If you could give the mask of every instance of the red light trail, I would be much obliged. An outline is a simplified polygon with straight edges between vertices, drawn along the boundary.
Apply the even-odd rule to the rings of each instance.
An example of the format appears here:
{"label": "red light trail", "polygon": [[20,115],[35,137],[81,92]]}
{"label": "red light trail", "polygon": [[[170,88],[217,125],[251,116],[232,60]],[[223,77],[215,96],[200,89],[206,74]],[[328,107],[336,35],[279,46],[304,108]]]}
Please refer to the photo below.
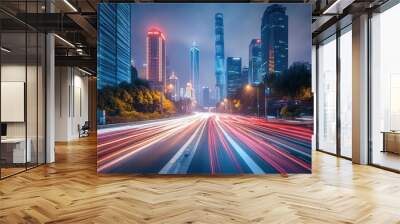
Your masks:
{"label": "red light trail", "polygon": [[191,115],[162,120],[98,130],[98,171],[102,173],[150,173],[173,174],[212,174],[210,175],[252,173],[256,174],[271,173],[311,173],[311,143],[312,129],[303,122],[293,122],[282,120],[268,120],[252,117],[247,117],[238,115],[207,113],[196,113]]}

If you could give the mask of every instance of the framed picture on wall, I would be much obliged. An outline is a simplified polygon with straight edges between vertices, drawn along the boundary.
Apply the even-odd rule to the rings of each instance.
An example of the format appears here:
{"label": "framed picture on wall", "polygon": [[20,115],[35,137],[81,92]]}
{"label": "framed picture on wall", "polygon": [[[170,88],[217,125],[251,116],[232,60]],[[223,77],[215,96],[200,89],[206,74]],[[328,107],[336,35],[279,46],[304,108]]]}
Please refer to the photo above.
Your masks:
{"label": "framed picture on wall", "polygon": [[126,3],[100,3],[98,7],[98,100],[97,115],[98,123],[97,148],[99,173],[221,175],[230,174],[311,173],[311,139],[313,127],[313,95],[311,91],[311,6],[307,4],[227,3],[132,4]]}

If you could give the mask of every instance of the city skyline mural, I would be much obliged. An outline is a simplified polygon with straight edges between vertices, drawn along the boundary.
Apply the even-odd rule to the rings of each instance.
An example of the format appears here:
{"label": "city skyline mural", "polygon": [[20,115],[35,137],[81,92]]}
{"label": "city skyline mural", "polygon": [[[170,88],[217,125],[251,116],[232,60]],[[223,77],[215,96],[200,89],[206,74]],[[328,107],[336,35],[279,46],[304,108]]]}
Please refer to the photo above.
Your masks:
{"label": "city skyline mural", "polygon": [[311,90],[311,8],[308,4],[226,3],[133,4],[123,3],[102,3],[98,5],[99,14],[98,29],[98,108],[97,112],[98,130],[98,173],[176,174],[194,174],[217,175],[226,174],[311,173],[311,139],[313,127],[313,96]]}

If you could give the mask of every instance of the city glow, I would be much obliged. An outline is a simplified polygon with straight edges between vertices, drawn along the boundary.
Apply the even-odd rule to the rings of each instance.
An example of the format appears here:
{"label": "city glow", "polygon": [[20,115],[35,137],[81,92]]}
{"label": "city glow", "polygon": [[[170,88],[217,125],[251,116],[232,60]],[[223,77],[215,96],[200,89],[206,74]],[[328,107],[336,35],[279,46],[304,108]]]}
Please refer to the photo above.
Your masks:
{"label": "city glow", "polygon": [[250,84],[248,84],[246,86],[246,90],[248,91],[252,89],[250,88],[252,88]]}

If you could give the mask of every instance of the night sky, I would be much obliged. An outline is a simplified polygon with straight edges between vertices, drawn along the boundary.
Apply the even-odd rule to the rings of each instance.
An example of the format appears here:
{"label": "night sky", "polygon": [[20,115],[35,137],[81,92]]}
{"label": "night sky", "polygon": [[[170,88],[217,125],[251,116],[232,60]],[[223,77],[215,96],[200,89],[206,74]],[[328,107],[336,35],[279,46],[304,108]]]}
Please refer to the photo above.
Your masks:
{"label": "night sky", "polygon": [[[219,12],[224,13],[225,57],[242,57],[242,66],[248,66],[249,46],[251,39],[260,37],[261,18],[265,9],[272,4],[258,3],[243,4],[233,3],[229,3],[207,4],[203,3],[189,4],[161,4],[143,3],[141,4],[132,4],[132,57],[136,66],[141,73],[142,64],[146,63],[145,54],[145,43],[147,31],[150,27],[155,27],[161,30],[166,37],[166,51],[171,71],[175,71],[180,80],[181,88],[190,78],[190,48],[194,40],[200,49],[200,82],[201,86],[207,86],[214,91],[215,81],[214,64],[215,50],[214,17],[215,13]],[[280,4],[287,8],[286,13],[289,18],[289,65],[297,61],[302,61],[311,63],[311,9],[310,5],[300,4]]]}

